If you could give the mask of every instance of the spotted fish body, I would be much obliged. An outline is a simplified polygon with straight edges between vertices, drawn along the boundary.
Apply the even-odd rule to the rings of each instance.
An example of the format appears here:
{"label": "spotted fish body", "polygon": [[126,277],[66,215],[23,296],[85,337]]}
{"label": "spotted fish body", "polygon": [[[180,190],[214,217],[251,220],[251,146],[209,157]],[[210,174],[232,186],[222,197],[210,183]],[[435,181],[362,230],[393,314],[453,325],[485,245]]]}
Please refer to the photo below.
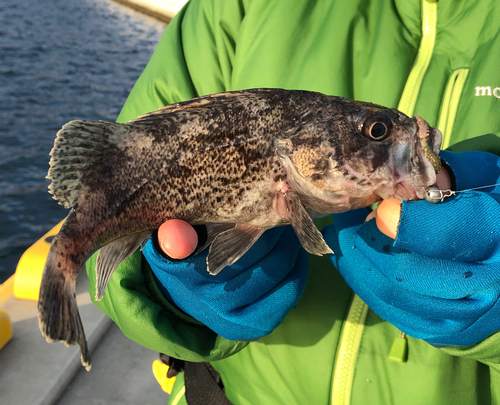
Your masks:
{"label": "spotted fish body", "polygon": [[312,217],[368,206],[382,198],[421,199],[429,188],[435,185],[441,134],[418,117],[412,119],[393,109],[312,92],[275,89],[250,90],[215,94],[168,106],[125,124],[106,122],[72,121],[59,130],[53,149],[48,178],[52,180],[49,188],[55,199],[71,210],[60,232],[53,240],[44,270],[38,307],[40,329],[47,340],[80,345],[83,366],[90,369],[90,357],[75,298],[75,279],[86,260],[101,247],[97,262],[97,299],[102,299],[109,279],[116,267],[132,253],[166,220],[176,218],[195,224],[207,224],[209,249],[207,268],[213,275],[239,259],[267,229],[291,223],[305,249],[310,253],[318,255],[332,252],[313,223]]}

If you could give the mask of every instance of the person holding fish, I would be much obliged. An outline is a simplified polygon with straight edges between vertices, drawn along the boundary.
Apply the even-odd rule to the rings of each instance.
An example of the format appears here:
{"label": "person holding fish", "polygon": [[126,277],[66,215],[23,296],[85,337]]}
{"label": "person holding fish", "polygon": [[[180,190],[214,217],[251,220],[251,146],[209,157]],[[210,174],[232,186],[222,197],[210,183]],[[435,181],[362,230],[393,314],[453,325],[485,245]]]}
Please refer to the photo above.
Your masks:
{"label": "person holding fish", "polygon": [[[78,121],[66,125],[58,136],[51,165],[52,193],[74,210],[72,219],[65,229],[67,236],[86,212],[85,200],[101,201],[105,191],[84,196],[81,191],[102,187],[123,164],[144,174],[134,179],[133,194],[116,194],[111,201],[128,201],[133,209],[120,207],[114,217],[128,220],[123,212],[133,212],[139,222],[159,200],[134,199],[142,189],[162,195],[147,179],[160,173],[167,180],[186,172],[183,193],[173,193],[179,213],[195,208],[198,216],[210,212],[216,222],[167,217],[156,228],[105,246],[86,262],[94,303],[111,317],[131,340],[166,355],[171,368],[180,370],[169,403],[298,404],[482,404],[495,402],[500,392],[500,122],[500,10],[496,1],[398,0],[370,1],[192,0],[173,18],[149,63],[133,89],[117,121],[124,124],[91,124]],[[81,344],[83,363],[90,368],[90,358],[75,315],[67,322],[50,306],[60,286],[54,269],[71,259],[53,254],[60,259],[49,264],[40,306],[41,331],[49,339]],[[72,161],[65,147],[76,132],[98,134],[106,140],[109,153],[98,162],[100,177],[75,188],[65,173]],[[183,155],[154,160],[165,148],[156,147],[158,134],[175,133],[166,145],[196,146]],[[272,190],[256,188],[264,168],[268,169]],[[151,168],[135,163],[131,155],[152,160]],[[272,142],[257,144],[260,134],[272,134]],[[272,163],[255,166],[255,156]],[[55,244],[68,246],[62,235]],[[110,221],[107,229],[116,229],[116,220]]]}

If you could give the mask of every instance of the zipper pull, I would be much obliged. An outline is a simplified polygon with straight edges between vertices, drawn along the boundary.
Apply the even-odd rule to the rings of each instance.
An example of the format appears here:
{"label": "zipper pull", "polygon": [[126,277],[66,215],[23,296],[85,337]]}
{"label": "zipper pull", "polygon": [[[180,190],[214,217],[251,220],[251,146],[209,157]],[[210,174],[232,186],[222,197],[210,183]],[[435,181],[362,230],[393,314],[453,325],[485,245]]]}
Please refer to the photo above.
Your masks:
{"label": "zipper pull", "polygon": [[405,332],[400,332],[399,336],[396,337],[392,345],[388,358],[391,361],[397,363],[404,363],[407,361],[408,353],[408,345]]}

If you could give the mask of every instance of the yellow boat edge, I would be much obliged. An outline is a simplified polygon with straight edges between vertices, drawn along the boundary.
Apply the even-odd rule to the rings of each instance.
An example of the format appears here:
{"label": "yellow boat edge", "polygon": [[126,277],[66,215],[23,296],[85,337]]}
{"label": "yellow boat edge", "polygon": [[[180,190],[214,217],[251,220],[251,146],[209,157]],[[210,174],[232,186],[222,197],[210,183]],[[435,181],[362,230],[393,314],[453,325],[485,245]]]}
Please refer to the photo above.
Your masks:
{"label": "yellow boat edge", "polygon": [[[55,226],[24,252],[18,263],[15,274],[10,278],[13,278],[12,285],[12,294],[19,299],[32,300],[37,301],[39,296],[39,290],[45,261],[49,251],[52,238],[58,233],[64,221],[64,220]],[[0,286],[1,289],[10,279]],[[0,303],[2,298],[0,294]]]}

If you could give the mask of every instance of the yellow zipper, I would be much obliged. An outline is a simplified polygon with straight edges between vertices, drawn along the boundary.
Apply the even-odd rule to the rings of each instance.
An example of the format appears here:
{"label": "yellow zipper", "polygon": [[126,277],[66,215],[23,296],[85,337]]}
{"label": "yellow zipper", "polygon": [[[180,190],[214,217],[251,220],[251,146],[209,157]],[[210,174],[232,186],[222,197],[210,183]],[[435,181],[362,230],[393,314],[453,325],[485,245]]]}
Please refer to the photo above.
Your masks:
{"label": "yellow zipper", "polygon": [[469,70],[469,68],[460,68],[453,72],[447,84],[441,108],[438,125],[438,129],[442,132],[443,137],[441,149],[445,149],[449,147],[450,140],[458,106],[463,89]]}
{"label": "yellow zipper", "polygon": [[437,0],[423,0],[422,9],[422,38],[415,62],[409,75],[398,106],[398,110],[409,116],[412,116],[423,78],[428,67],[434,48],[436,34],[437,12]]}
{"label": "yellow zipper", "polygon": [[[350,403],[352,387],[357,356],[368,310],[368,306],[355,294],[351,304],[346,322],[342,331],[333,375],[332,390],[332,405],[346,405]],[[437,0],[422,0],[422,38],[415,62],[409,75],[398,106],[399,110],[409,116],[412,116],[423,79],[431,59],[435,42],[437,18]],[[446,120],[449,122],[451,116]]]}
{"label": "yellow zipper", "polygon": [[173,402],[169,405],[177,405],[185,394],[185,384],[181,389],[176,395],[172,401]]}
{"label": "yellow zipper", "polygon": [[332,405],[342,405],[349,404],[351,395],[356,359],[360,344],[365,321],[369,307],[355,294],[349,310],[348,315],[342,330],[341,339],[337,353],[337,358],[333,375],[332,390]]}

